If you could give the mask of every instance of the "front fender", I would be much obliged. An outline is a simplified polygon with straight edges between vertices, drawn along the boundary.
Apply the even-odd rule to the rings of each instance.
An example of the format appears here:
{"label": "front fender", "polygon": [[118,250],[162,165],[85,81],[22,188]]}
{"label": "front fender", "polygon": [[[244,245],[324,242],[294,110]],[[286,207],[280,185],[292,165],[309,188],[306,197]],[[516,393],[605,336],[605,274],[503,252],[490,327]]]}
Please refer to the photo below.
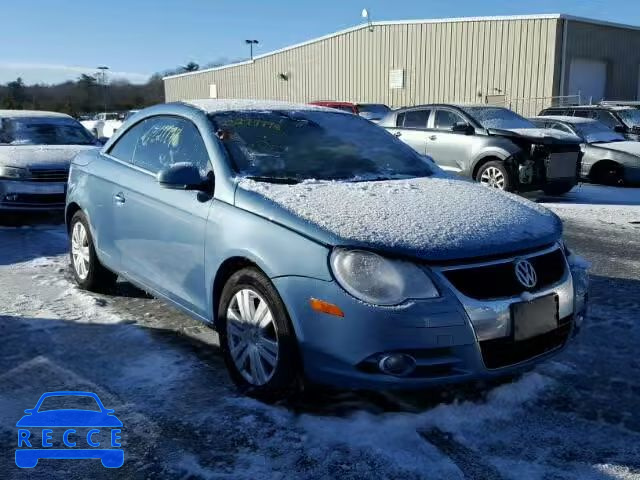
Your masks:
{"label": "front fender", "polygon": [[288,276],[305,277],[328,281],[332,280],[328,262],[330,247],[315,241],[270,220],[221,201],[215,201],[211,208],[205,236],[205,281],[211,288],[207,288],[209,311],[213,313],[213,287],[217,272],[226,260],[237,257],[246,259],[258,266],[269,278]]}

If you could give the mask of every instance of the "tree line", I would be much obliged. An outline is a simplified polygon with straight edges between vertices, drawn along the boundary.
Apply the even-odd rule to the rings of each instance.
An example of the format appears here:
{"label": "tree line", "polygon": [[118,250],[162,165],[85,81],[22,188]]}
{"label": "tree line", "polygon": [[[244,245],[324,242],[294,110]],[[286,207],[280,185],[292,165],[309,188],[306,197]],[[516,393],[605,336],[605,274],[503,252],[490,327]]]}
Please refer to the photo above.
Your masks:
{"label": "tree line", "polygon": [[[194,62],[190,62],[185,65],[175,69],[151,75],[147,82],[143,84],[133,84],[125,80],[115,79],[109,82],[106,86],[101,83],[98,75],[81,74],[75,81],[69,81],[52,85],[43,84],[27,85],[19,78],[0,86],[0,109],[22,109],[55,111],[69,114],[75,117],[86,114],[103,111],[105,107],[109,111],[123,111],[142,108],[164,102],[164,88],[162,77],[171,74],[200,70],[200,66]],[[220,65],[227,62],[219,61],[205,65],[206,68]]]}

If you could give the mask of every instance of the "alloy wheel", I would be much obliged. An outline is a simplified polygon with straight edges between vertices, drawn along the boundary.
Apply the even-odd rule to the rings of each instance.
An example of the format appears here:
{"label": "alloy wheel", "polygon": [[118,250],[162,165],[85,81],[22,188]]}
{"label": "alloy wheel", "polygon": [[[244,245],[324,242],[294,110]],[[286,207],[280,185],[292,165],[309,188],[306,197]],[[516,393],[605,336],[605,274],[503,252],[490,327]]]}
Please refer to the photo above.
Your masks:
{"label": "alloy wheel", "polygon": [[75,272],[81,280],[85,280],[88,276],[90,263],[90,256],[88,238],[86,230],[82,222],[76,222],[73,227],[71,242],[72,255]]}
{"label": "alloy wheel", "polygon": [[493,188],[504,190],[505,186],[505,178],[502,172],[498,168],[490,166],[483,171],[480,179],[480,183]]}
{"label": "alloy wheel", "polygon": [[244,379],[252,385],[261,386],[267,383],[272,378],[277,366],[279,347],[276,327],[271,310],[264,298],[252,289],[244,288],[235,293],[230,302],[226,312],[227,328],[227,339],[229,351],[235,366]]}

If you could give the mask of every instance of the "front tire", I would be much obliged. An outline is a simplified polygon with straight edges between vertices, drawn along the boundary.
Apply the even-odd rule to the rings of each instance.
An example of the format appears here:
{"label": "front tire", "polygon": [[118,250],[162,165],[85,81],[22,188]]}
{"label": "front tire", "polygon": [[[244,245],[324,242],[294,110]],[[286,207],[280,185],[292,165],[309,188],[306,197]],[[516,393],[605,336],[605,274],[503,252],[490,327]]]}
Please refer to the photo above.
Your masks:
{"label": "front tire", "polygon": [[110,291],[116,283],[117,275],[105,268],[100,262],[97,256],[86,215],[81,211],[79,211],[74,214],[70,223],[70,256],[72,271],[76,282],[80,288],[91,291],[98,292]]}
{"label": "front tire", "polygon": [[621,186],[623,183],[623,167],[619,164],[609,161],[604,161],[594,165],[590,174],[591,180],[595,183],[611,186]]}
{"label": "front tire", "polygon": [[503,162],[499,161],[489,161],[480,167],[476,175],[475,179],[483,185],[500,190],[507,191],[513,191],[515,186],[515,182],[511,174]]}
{"label": "front tire", "polygon": [[287,398],[297,391],[301,370],[297,340],[285,307],[277,292],[267,277],[255,268],[244,268],[231,276],[224,287],[220,298],[216,325],[220,339],[220,345],[226,365],[232,379],[242,393],[269,402]]}

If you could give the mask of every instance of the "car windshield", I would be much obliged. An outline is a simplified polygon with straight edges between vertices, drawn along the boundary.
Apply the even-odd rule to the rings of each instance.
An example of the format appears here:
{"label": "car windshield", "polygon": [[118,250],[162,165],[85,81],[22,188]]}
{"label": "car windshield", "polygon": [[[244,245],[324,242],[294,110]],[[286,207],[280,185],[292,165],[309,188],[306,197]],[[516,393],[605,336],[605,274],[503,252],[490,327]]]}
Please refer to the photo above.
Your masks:
{"label": "car windshield", "polygon": [[358,108],[360,113],[369,113],[378,117],[381,117],[385,115],[390,111],[389,107],[383,104],[358,104]]}
{"label": "car windshield", "polygon": [[45,398],[39,408],[38,412],[69,409],[95,411],[102,411],[94,398],[90,396],[81,395],[58,395],[56,396],[50,396]]}
{"label": "car windshield", "polygon": [[508,109],[499,107],[462,107],[463,110],[472,117],[486,129],[494,128],[497,129],[517,129],[536,128],[533,123]]}
{"label": "car windshield", "polygon": [[627,126],[636,129],[640,129],[640,110],[638,109],[631,108],[629,109],[618,110],[617,112],[620,117]]}
{"label": "car windshield", "polygon": [[308,179],[359,181],[430,176],[433,172],[426,160],[384,130],[361,117],[322,111],[253,111],[217,113],[210,116],[215,132],[224,145],[237,172],[244,176],[266,181],[282,181],[294,183]]}
{"label": "car windshield", "polygon": [[80,123],[72,119],[65,118],[29,117],[4,119],[0,123],[0,144],[19,145],[96,145],[96,140]]}
{"label": "car windshield", "polygon": [[581,137],[588,143],[599,143],[608,142],[625,141],[624,137],[611,129],[604,124],[598,121],[593,121],[591,122],[577,123],[573,124],[574,128]]}

